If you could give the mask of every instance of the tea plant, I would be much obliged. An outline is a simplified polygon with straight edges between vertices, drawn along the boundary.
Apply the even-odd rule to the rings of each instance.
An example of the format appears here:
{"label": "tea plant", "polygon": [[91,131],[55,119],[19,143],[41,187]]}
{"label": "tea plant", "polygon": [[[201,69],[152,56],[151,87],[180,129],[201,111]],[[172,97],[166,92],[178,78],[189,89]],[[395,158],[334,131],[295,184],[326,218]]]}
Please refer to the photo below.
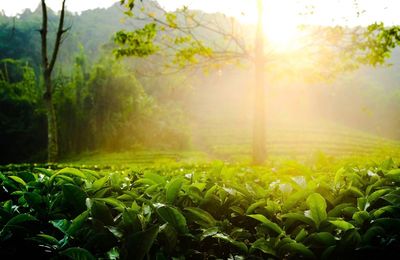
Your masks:
{"label": "tea plant", "polygon": [[21,257],[28,253],[31,257],[62,259],[144,259],[213,259],[328,259],[392,257],[400,248],[400,170],[391,159],[379,164],[366,164],[362,167],[347,165],[334,171],[337,165],[327,168],[311,168],[295,163],[288,163],[274,168],[225,165],[221,163],[202,165],[168,165],[144,168],[130,168],[115,170],[111,167],[86,169],[68,168],[58,169],[57,164],[38,167],[27,165],[12,165],[0,168],[0,254],[2,258]]}

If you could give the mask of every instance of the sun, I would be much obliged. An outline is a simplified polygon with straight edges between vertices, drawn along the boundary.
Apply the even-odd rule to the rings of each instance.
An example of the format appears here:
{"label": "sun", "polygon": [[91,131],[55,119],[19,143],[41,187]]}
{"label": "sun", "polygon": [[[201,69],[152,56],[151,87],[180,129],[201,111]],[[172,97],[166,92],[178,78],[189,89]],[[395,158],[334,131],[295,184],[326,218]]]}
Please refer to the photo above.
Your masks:
{"label": "sun", "polygon": [[266,42],[275,48],[280,50],[291,49],[295,48],[296,44],[299,39],[300,35],[297,26],[289,23],[274,23],[272,24],[265,24],[264,30]]}
{"label": "sun", "polygon": [[297,13],[286,6],[282,4],[278,1],[270,1],[271,4],[267,4],[264,8],[263,16],[263,21],[264,31],[266,42],[270,45],[275,49],[281,51],[288,51],[294,49],[298,44],[301,34],[299,27],[300,22]]}

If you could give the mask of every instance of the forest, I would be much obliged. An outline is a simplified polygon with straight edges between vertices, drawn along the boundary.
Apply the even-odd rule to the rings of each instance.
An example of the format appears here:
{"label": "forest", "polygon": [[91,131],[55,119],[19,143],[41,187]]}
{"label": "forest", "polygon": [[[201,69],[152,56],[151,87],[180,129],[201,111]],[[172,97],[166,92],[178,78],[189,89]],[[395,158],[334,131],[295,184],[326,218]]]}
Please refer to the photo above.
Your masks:
{"label": "forest", "polygon": [[[400,247],[400,28],[396,15],[390,23],[389,18],[396,5],[372,4],[367,0],[356,0],[344,11],[339,0],[303,2],[262,0],[213,3],[205,1],[122,0],[89,9],[70,10],[76,0],[37,0],[35,9],[27,6],[14,14],[9,12],[14,6],[11,0],[0,4],[0,258],[81,259],[331,259],[395,259]],[[336,20],[324,23],[324,7],[329,5]],[[361,22],[363,18],[375,15],[374,8],[381,16]],[[351,13],[343,22],[339,16]]]}

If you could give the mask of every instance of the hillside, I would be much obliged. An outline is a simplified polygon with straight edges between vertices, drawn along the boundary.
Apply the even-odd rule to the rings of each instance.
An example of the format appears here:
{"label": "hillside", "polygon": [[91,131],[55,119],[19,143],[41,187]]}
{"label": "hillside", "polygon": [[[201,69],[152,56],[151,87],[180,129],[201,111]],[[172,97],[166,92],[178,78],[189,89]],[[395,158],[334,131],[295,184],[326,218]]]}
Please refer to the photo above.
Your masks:
{"label": "hillside", "polygon": [[[389,62],[394,65],[389,68],[379,68],[363,67],[356,71],[343,73],[333,80],[314,84],[295,82],[275,81],[272,75],[267,77],[267,118],[268,122],[267,137],[268,151],[271,156],[311,154],[319,151],[336,155],[347,155],[355,153],[377,153],[383,146],[387,150],[397,149],[400,138],[400,50],[396,49]],[[168,136],[184,136],[183,145],[172,145],[174,147],[182,146],[186,150],[199,150],[217,158],[248,157],[251,143],[251,117],[252,105],[250,99],[253,73],[252,68],[228,66],[207,74],[200,72],[182,71],[167,77],[161,76],[148,76],[135,73],[137,68],[141,68],[159,57],[155,57],[152,61],[133,58],[124,60],[121,66],[138,79],[146,95],[165,110],[163,116],[157,116],[158,126],[163,125]],[[90,72],[110,55],[115,47],[112,41],[113,35],[120,29],[131,30],[142,27],[143,22],[125,16],[119,5],[115,5],[107,9],[98,9],[85,11],[80,14],[68,13],[67,24],[71,26],[60,53],[59,66],[56,70],[60,80],[73,72],[76,64],[82,60],[82,71],[84,80],[90,81]],[[27,61],[34,69],[38,80],[40,57],[39,35],[36,30],[40,25],[40,8],[32,12],[26,11],[16,18],[0,16],[0,59],[19,59]],[[40,140],[30,142],[44,150],[44,137],[40,135]],[[160,150],[172,146],[162,142],[149,148]],[[56,13],[50,12],[51,29],[55,29]],[[119,149],[128,150],[136,146],[143,148],[147,145],[140,143]],[[214,16],[224,20],[220,14],[207,14],[207,19],[212,20]],[[13,72],[10,68],[8,72],[12,81]],[[171,123],[175,118],[179,118],[179,123]],[[159,70],[153,63],[150,69]],[[8,129],[3,136],[10,136]],[[60,89],[60,96],[64,95],[64,90]],[[26,48],[27,41],[32,48]],[[66,137],[66,145],[71,137]],[[66,151],[70,152],[68,144]],[[36,80],[37,87],[40,81]],[[78,131],[72,129],[68,132]]]}

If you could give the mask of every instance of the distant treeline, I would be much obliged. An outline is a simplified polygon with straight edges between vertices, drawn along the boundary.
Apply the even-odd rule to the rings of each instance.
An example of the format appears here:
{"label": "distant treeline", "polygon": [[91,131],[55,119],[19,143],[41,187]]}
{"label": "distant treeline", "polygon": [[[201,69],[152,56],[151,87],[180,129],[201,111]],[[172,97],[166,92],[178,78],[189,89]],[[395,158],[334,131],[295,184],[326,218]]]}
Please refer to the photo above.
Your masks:
{"label": "distant treeline", "polygon": [[[141,147],[165,147],[177,149],[187,146],[189,142],[186,123],[178,100],[174,99],[174,106],[170,102],[171,95],[168,83],[172,79],[148,79],[138,80],[130,65],[114,59],[112,54],[113,46],[112,38],[114,33],[124,27],[120,22],[124,14],[116,5],[106,10],[100,9],[84,12],[80,15],[68,14],[67,21],[72,27],[63,43],[54,79],[55,91],[55,104],[57,111],[60,150],[61,156],[100,149],[113,150]],[[46,121],[43,96],[42,80],[40,76],[40,36],[37,30],[40,28],[41,14],[40,9],[33,12],[27,10],[16,18],[0,16],[0,163],[23,161],[40,161],[46,159]],[[56,13],[49,12],[50,29],[55,29],[57,20]]]}

